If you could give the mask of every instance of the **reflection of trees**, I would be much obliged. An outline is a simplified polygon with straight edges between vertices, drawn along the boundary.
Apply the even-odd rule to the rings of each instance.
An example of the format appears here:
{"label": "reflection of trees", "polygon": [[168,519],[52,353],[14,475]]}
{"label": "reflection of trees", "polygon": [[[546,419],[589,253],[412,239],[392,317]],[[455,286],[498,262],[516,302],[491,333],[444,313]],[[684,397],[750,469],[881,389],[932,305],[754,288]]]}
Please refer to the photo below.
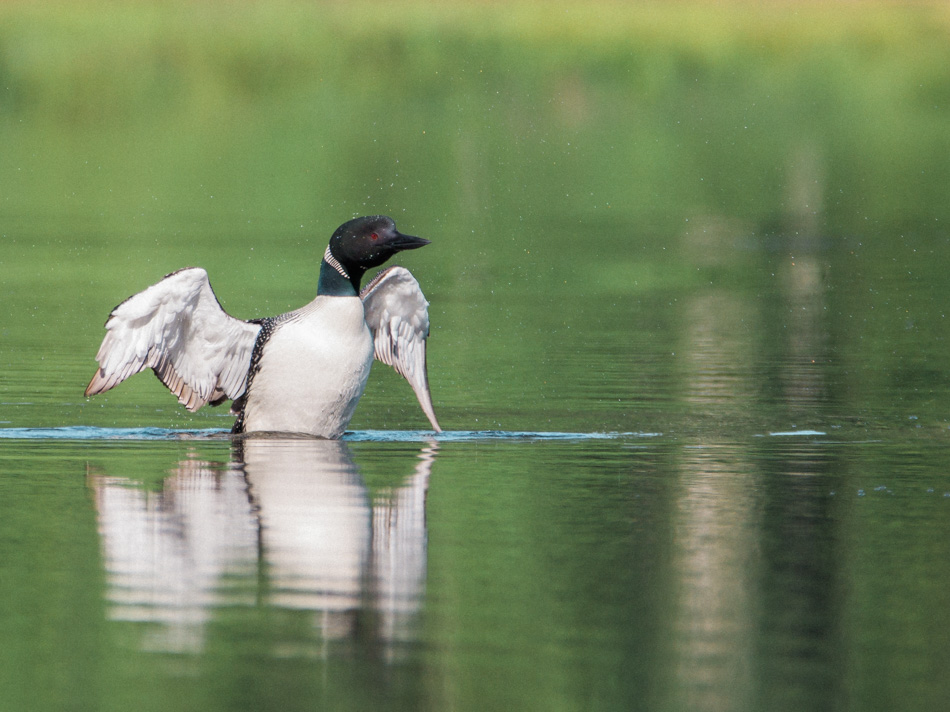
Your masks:
{"label": "reflection of trees", "polygon": [[[674,528],[676,561],[679,583],[675,630],[676,686],[684,708],[725,709],[732,704],[743,708],[749,700],[739,700],[738,692],[751,690],[754,618],[750,603],[755,599],[752,581],[755,537],[749,534],[758,524],[754,496],[755,476],[750,469],[745,448],[692,443],[680,459]],[[750,304],[727,291],[708,292],[688,303],[683,360],[686,365],[684,397],[693,412],[728,414],[728,420],[733,422],[747,413],[755,399],[756,380],[744,362],[750,345],[749,325],[755,316]]]}
{"label": "reflection of trees", "polygon": [[675,630],[678,688],[685,709],[711,709],[744,708],[749,700],[740,700],[737,691],[749,691],[752,670],[754,613],[751,605],[755,598],[752,581],[755,537],[750,535],[755,526],[756,512],[751,484],[753,479],[746,466],[737,470],[736,449],[712,447],[691,449],[684,454],[681,464],[681,488],[677,498],[674,529],[679,590]]}
{"label": "reflection of trees", "polygon": [[156,493],[147,491],[125,478],[94,472],[89,481],[94,492],[108,583],[107,595],[112,618],[150,624],[146,647],[163,650],[196,650],[202,648],[206,626],[219,606],[262,605],[315,612],[314,624],[325,642],[354,635],[361,612],[372,611],[376,635],[391,654],[398,642],[410,639],[426,575],[425,495],[436,446],[423,447],[413,473],[398,487],[379,491],[371,497],[345,443],[306,439],[249,439],[237,446],[235,460],[226,465],[193,459],[182,460]]}
{"label": "reflection of trees", "polygon": [[[776,700],[756,699],[756,691],[770,689],[766,679],[781,670],[788,690],[823,689],[815,680],[834,666],[826,636],[836,635],[833,627],[803,631],[807,621],[832,621],[838,604],[829,586],[834,550],[828,547],[830,521],[823,515],[828,500],[815,485],[814,474],[825,474],[828,463],[815,459],[807,442],[783,448],[788,442],[763,440],[760,452],[745,442],[729,442],[729,437],[745,439],[772,430],[790,430],[804,426],[820,412],[826,398],[825,371],[814,364],[827,356],[825,285],[813,230],[816,217],[803,208],[820,202],[805,189],[811,184],[799,175],[795,188],[802,209],[794,212],[802,231],[782,240],[790,258],[777,260],[773,292],[767,300],[753,299],[734,289],[710,287],[686,299],[681,343],[683,398],[691,414],[702,418],[704,439],[688,443],[677,463],[678,482],[674,515],[675,569],[678,582],[676,609],[674,694],[684,708],[723,709],[766,707]],[[703,229],[686,236],[686,255],[700,265],[735,256],[736,232],[708,220]],[[799,650],[775,649],[794,639]],[[780,541],[782,546],[763,549],[762,542]],[[782,601],[782,610],[771,609],[772,600]],[[724,422],[733,432],[719,432]],[[772,420],[752,419],[758,413]],[[809,176],[818,170],[808,163]],[[803,657],[815,665],[802,665]]]}

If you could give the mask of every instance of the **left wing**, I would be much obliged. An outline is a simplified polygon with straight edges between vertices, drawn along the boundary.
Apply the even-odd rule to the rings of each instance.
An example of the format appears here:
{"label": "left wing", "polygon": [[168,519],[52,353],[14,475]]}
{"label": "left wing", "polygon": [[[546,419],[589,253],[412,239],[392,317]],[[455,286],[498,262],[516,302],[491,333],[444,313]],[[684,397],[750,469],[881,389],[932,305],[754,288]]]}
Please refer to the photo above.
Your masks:
{"label": "left wing", "polygon": [[105,392],[148,366],[191,412],[210,402],[215,405],[228,398],[235,399],[244,393],[251,355],[261,325],[233,318],[223,310],[213,292],[206,271],[200,268],[186,268],[170,274],[157,283],[129,298],[113,310],[105,324],[107,331],[96,357],[100,365],[84,393],[89,396]]}
{"label": "left wing", "polygon": [[442,432],[434,413],[428,382],[426,362],[426,340],[429,333],[428,304],[417,281],[406,268],[393,266],[379,273],[361,292],[366,321],[373,335],[375,358],[392,367],[410,383],[422,408],[435,431]]}

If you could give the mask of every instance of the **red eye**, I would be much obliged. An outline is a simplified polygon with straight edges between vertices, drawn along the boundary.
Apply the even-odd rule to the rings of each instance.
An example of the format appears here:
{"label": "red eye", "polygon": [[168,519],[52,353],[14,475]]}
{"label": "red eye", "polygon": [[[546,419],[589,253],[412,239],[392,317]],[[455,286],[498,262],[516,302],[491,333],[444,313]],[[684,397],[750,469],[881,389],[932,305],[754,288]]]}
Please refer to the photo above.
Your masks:
{"label": "red eye", "polygon": [[378,234],[374,232],[374,233],[371,234],[371,239],[373,240],[377,240],[378,238]]}

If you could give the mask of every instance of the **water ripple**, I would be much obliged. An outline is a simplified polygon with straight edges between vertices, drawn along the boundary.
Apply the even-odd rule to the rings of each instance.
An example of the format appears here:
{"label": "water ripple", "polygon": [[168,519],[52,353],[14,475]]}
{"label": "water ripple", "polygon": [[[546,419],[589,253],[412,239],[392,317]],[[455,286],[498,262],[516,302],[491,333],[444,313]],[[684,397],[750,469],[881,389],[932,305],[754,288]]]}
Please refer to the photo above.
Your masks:
{"label": "water ripple", "polygon": [[117,428],[85,426],[66,426],[64,427],[38,428],[0,428],[0,439],[55,440],[163,440],[219,438],[228,435],[229,429],[170,429],[154,427],[134,428]]}
{"label": "water ripple", "polygon": [[[568,432],[502,431],[496,430],[466,431],[448,431],[436,434],[431,431],[399,430],[359,430],[346,432],[342,440],[353,442],[422,442],[435,440],[441,442],[457,442],[487,440],[604,440],[657,437],[661,433],[599,432],[590,433]],[[0,428],[0,439],[43,440],[177,440],[200,439],[228,439],[230,430],[217,428],[203,429],[170,429],[153,427],[127,428],[79,426],[44,428]]]}
{"label": "water ripple", "polygon": [[347,441],[358,442],[372,441],[377,442],[411,442],[435,440],[441,442],[474,441],[479,440],[607,440],[650,437],[658,437],[661,433],[603,432],[582,433],[574,432],[502,431],[498,430],[458,431],[447,431],[437,434],[431,431],[377,430],[348,431],[342,438]]}

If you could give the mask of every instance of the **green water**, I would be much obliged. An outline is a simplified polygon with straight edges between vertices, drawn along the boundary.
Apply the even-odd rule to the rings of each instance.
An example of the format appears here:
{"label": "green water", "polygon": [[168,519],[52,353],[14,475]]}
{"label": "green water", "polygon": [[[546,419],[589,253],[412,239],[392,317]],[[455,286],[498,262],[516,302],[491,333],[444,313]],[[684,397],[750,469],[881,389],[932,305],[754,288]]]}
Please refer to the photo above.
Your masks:
{"label": "green water", "polygon": [[[0,705],[8,710],[483,709],[941,709],[950,695],[948,403],[950,388],[946,283],[950,212],[950,20],[940,7],[771,10],[565,5],[554,12],[533,7],[296,4],[12,5],[0,7],[0,437]],[[107,312],[121,300],[183,265],[204,266],[225,309],[242,319],[275,314],[309,302],[327,237],[344,219],[381,212],[433,245],[401,256],[430,300],[429,379],[444,437],[434,440],[407,384],[377,364],[344,445],[282,440],[240,448],[221,435],[232,419],[221,407],[189,414],[147,373],[94,400],[83,398]]]}

